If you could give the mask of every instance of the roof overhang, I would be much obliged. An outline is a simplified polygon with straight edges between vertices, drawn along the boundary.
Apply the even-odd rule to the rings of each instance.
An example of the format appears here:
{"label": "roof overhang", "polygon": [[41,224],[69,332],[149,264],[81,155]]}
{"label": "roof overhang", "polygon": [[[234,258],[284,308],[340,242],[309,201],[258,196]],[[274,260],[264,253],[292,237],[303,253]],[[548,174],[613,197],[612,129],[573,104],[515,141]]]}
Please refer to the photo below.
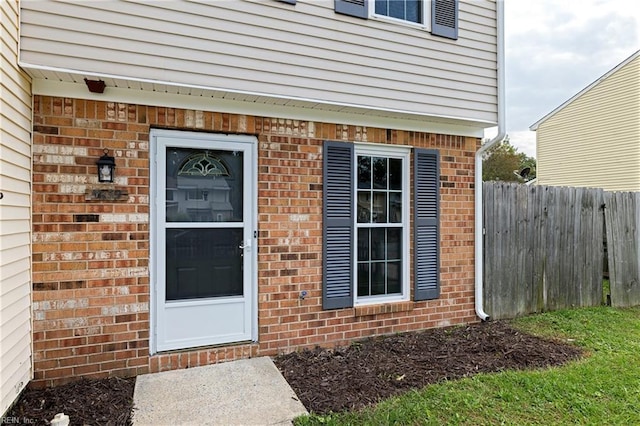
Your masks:
{"label": "roof overhang", "polygon": [[[54,69],[22,63],[21,67],[33,78],[32,90],[35,95],[57,96],[62,97],[191,109],[320,122],[327,122],[354,125],[476,137],[483,137],[484,129],[494,127],[496,123],[456,117],[427,115],[412,111],[373,108],[365,105],[358,105],[331,103],[311,99],[295,98],[287,98],[265,93],[234,92],[212,87],[205,87],[158,81],[136,79],[110,75],[102,75],[71,70]],[[89,91],[84,79],[101,80],[105,83],[104,93],[93,93]]]}

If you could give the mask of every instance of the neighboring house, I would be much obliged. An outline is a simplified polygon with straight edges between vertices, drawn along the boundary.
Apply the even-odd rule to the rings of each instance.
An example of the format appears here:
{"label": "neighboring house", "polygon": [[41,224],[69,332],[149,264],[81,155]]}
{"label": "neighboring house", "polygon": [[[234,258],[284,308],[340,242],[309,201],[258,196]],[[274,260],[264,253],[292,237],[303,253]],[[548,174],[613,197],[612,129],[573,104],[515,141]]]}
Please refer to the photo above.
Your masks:
{"label": "neighboring house", "polygon": [[2,46],[0,54],[1,63],[0,72],[0,417],[32,378],[30,294],[31,290],[30,226],[31,208],[31,147],[30,143],[32,104],[30,77],[17,66],[18,50],[19,7],[16,2],[0,1],[0,42]]}
{"label": "neighboring house", "polygon": [[[498,122],[501,6],[494,1],[316,1],[106,2],[25,0],[20,3],[20,66],[30,77],[13,70],[23,84],[21,117],[29,118],[29,82],[32,78],[32,249],[33,384],[39,386],[62,383],[78,376],[127,376],[262,355],[273,355],[316,345],[335,346],[362,337],[474,322],[474,157],[484,130]],[[115,158],[115,182],[99,183],[96,162],[105,154]],[[27,129],[10,145],[24,148],[20,162],[28,170]],[[19,203],[27,211],[29,194]]]}
{"label": "neighboring house", "polygon": [[606,190],[631,191],[640,191],[640,51],[638,51],[530,127],[536,133],[537,153],[537,184],[602,188]]}

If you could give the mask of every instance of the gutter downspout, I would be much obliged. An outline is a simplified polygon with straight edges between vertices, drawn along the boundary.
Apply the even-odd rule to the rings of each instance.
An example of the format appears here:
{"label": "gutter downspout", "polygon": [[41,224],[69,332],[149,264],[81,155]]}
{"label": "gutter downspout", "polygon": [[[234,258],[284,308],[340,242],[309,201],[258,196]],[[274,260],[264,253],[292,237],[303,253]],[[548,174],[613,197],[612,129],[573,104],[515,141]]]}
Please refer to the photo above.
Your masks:
{"label": "gutter downspout", "polygon": [[483,321],[488,321],[490,318],[483,308],[483,237],[484,233],[483,220],[483,203],[482,156],[486,151],[494,145],[503,141],[506,135],[505,124],[505,80],[504,15],[504,0],[497,0],[497,108],[498,133],[493,139],[482,145],[475,155],[475,276],[475,311],[477,316]]}

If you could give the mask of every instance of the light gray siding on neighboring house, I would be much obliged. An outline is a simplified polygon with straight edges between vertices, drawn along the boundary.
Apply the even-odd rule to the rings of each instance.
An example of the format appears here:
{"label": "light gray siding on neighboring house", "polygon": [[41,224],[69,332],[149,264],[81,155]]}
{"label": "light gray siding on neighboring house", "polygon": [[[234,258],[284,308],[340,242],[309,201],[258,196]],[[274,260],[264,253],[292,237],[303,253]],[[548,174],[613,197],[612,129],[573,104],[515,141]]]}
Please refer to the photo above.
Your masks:
{"label": "light gray siding on neighboring house", "polygon": [[18,7],[16,1],[0,1],[0,12],[1,26],[0,41],[2,45],[0,75],[0,191],[2,195],[0,204],[0,416],[7,410],[31,378],[31,332],[30,309],[31,296],[30,235],[30,201],[31,161],[30,133],[31,125],[31,92],[29,79],[17,66],[18,36]]}
{"label": "light gray siding on neighboring house", "polygon": [[120,2],[65,2],[25,0],[22,5],[21,59],[25,64],[102,74],[279,96],[410,112],[426,115],[462,118],[493,123],[497,118],[496,47],[496,2],[489,0],[461,1],[459,9],[459,37],[457,41],[433,36],[426,30],[377,19],[364,20],[334,13],[334,0],[297,1],[296,6],[273,0],[249,1],[234,0],[201,2],[191,1]]}

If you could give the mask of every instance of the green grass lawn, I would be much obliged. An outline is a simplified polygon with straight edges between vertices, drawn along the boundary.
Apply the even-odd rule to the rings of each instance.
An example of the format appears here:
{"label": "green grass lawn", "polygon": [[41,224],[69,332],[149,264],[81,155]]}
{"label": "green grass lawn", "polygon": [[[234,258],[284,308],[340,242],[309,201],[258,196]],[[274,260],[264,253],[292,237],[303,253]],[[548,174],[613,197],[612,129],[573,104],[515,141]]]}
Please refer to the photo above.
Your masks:
{"label": "green grass lawn", "polygon": [[495,374],[482,374],[466,379],[433,385],[383,402],[372,408],[356,413],[346,413],[318,416],[304,416],[296,419],[295,425],[333,424],[338,425],[501,425],[640,425],[640,307],[629,309],[616,309],[608,307],[600,307],[547,313],[516,319],[512,324],[519,329],[539,336],[564,340],[583,347],[588,353],[582,360],[557,368],[534,371],[506,372]]}

